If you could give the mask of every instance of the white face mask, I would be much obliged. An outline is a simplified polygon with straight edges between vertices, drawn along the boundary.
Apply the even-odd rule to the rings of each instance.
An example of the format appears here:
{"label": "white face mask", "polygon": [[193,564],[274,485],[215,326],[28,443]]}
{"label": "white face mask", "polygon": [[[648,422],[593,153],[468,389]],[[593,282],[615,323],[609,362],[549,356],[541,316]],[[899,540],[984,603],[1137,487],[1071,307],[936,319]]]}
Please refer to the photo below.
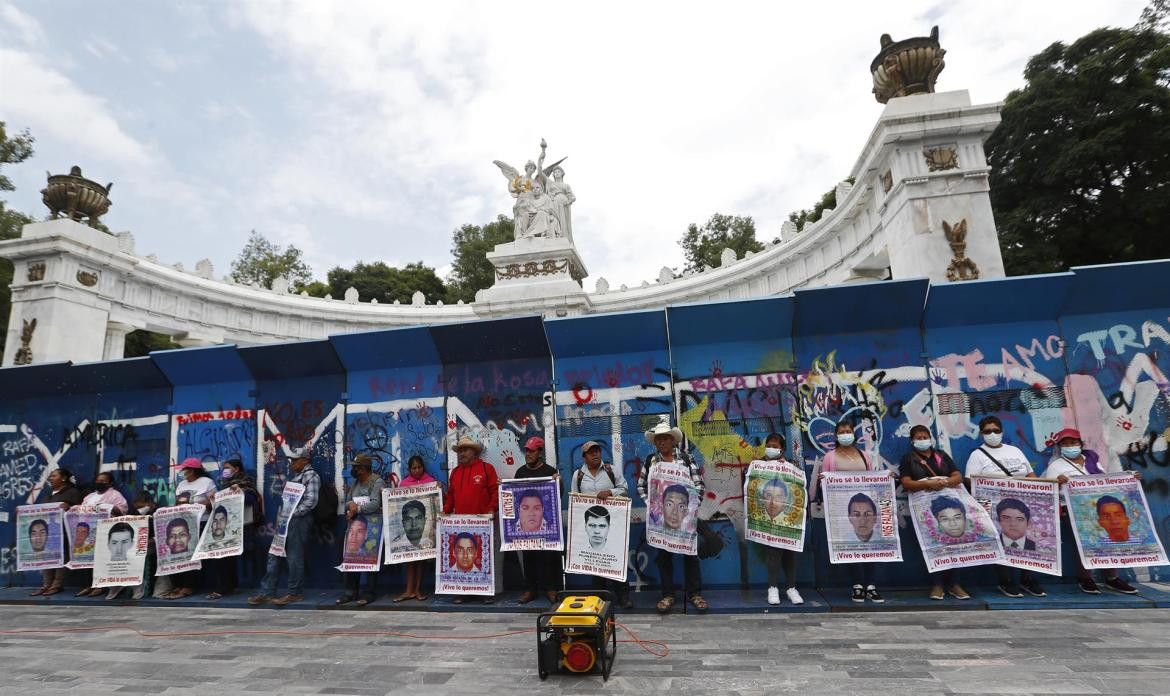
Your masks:
{"label": "white face mask", "polygon": [[149,507],[139,507],[137,510],[140,515],[146,515],[150,514],[151,508]]}
{"label": "white face mask", "polygon": [[764,455],[766,459],[773,460],[777,460],[783,457],[783,450],[776,448],[766,447],[764,451]]}
{"label": "white face mask", "polygon": [[854,444],[855,440],[855,435],[852,433],[841,433],[836,435],[836,439],[838,444],[842,446],[850,446]]}
{"label": "white face mask", "polygon": [[983,435],[983,440],[988,446],[997,447],[1001,445],[1003,437],[1003,433],[988,433]]}

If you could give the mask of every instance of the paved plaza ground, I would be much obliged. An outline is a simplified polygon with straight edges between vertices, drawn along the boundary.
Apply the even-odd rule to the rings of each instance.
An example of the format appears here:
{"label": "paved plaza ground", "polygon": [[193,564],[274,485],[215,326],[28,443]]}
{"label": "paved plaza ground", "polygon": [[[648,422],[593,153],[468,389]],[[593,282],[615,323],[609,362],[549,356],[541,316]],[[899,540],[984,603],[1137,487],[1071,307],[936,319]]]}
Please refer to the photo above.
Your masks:
{"label": "paved plaza ground", "polygon": [[[642,693],[649,692],[734,694],[817,693],[884,695],[905,694],[1170,694],[1170,611],[1160,609],[924,612],[618,617],[643,639],[667,642],[670,655],[659,659],[631,644],[621,644],[612,679],[555,675],[542,684],[537,677],[534,634],[475,638],[533,628],[533,614],[214,609],[56,605],[0,607],[0,694],[34,693],[299,694],[504,694],[519,689],[548,693]],[[257,630],[297,632],[376,631],[408,633],[420,637],[363,636],[307,637],[287,634],[144,637],[125,629],[102,632],[69,632],[84,626],[128,625],[143,632]],[[67,632],[18,634],[12,632],[40,628]]]}

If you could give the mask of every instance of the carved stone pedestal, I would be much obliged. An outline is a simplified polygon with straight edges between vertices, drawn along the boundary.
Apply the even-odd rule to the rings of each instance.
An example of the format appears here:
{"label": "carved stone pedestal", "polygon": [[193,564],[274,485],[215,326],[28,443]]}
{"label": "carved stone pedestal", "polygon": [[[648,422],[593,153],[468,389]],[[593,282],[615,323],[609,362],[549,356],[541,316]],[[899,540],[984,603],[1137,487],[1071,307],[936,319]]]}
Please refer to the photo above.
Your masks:
{"label": "carved stone pedestal", "polygon": [[571,240],[559,238],[523,238],[514,242],[498,246],[486,255],[495,268],[496,281],[493,286],[477,294],[475,313],[486,316],[498,316],[536,311],[547,317],[580,315],[589,311],[591,304],[581,282],[588,274]]}

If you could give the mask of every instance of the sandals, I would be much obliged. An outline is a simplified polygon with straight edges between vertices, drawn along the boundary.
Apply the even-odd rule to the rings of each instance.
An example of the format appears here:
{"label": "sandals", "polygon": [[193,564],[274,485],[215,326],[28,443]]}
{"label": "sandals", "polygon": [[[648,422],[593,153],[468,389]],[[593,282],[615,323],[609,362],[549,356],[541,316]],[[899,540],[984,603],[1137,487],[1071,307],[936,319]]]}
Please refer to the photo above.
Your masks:
{"label": "sandals", "polygon": [[709,605],[707,601],[699,595],[695,595],[690,598],[690,601],[697,611],[704,612],[708,610]]}
{"label": "sandals", "polygon": [[175,600],[187,597],[193,594],[193,589],[184,587],[176,589],[164,596],[164,599]]}
{"label": "sandals", "polygon": [[74,597],[88,597],[94,588],[89,587],[85,587],[75,593]]}
{"label": "sandals", "polygon": [[657,603],[656,608],[659,613],[666,614],[670,612],[671,608],[675,602],[674,596],[668,596],[660,599]]}
{"label": "sandals", "polygon": [[216,601],[221,599],[226,596],[218,592],[212,592],[205,596],[207,600]]}
{"label": "sandals", "polygon": [[41,596],[45,594],[50,588],[46,587],[41,587],[29,593],[29,596]]}
{"label": "sandals", "polygon": [[400,603],[409,599],[414,598],[414,595],[410,595],[403,593],[391,599],[393,603]]}
{"label": "sandals", "polygon": [[356,602],[357,607],[364,607],[369,604],[374,600],[374,597],[360,597]]}
{"label": "sandals", "polygon": [[52,587],[40,593],[43,596],[49,596],[57,594],[62,592],[64,588],[58,587]]}
{"label": "sandals", "polygon": [[335,605],[339,605],[338,606],[347,604],[355,600],[356,596],[349,594],[344,594],[335,600]]}
{"label": "sandals", "polygon": [[420,601],[424,601],[427,599],[427,595],[423,594],[420,592],[421,593],[416,593],[413,598],[416,600]]}

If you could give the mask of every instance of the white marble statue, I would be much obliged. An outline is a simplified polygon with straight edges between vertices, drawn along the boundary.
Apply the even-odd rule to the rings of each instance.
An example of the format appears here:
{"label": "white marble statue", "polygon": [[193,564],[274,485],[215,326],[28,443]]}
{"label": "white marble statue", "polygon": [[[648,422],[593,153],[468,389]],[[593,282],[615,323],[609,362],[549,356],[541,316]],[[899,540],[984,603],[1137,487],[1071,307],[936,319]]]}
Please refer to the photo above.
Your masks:
{"label": "white marble statue", "polygon": [[573,196],[570,188],[566,197],[560,189],[555,191],[551,188],[559,182],[550,182],[549,177],[566,158],[562,158],[548,168],[543,167],[548,143],[542,138],[540,155],[537,162],[527,161],[523,175],[513,167],[499,160],[492,161],[508,180],[508,191],[516,200],[513,207],[515,239],[531,237],[556,237],[567,236],[568,207],[555,197],[559,193],[564,201]]}
{"label": "white marble statue", "polygon": [[560,226],[565,236],[572,242],[571,205],[576,199],[571,187],[563,181],[565,173],[561,166],[553,166],[551,173],[553,180],[548,183],[548,189],[549,193],[558,206]]}

